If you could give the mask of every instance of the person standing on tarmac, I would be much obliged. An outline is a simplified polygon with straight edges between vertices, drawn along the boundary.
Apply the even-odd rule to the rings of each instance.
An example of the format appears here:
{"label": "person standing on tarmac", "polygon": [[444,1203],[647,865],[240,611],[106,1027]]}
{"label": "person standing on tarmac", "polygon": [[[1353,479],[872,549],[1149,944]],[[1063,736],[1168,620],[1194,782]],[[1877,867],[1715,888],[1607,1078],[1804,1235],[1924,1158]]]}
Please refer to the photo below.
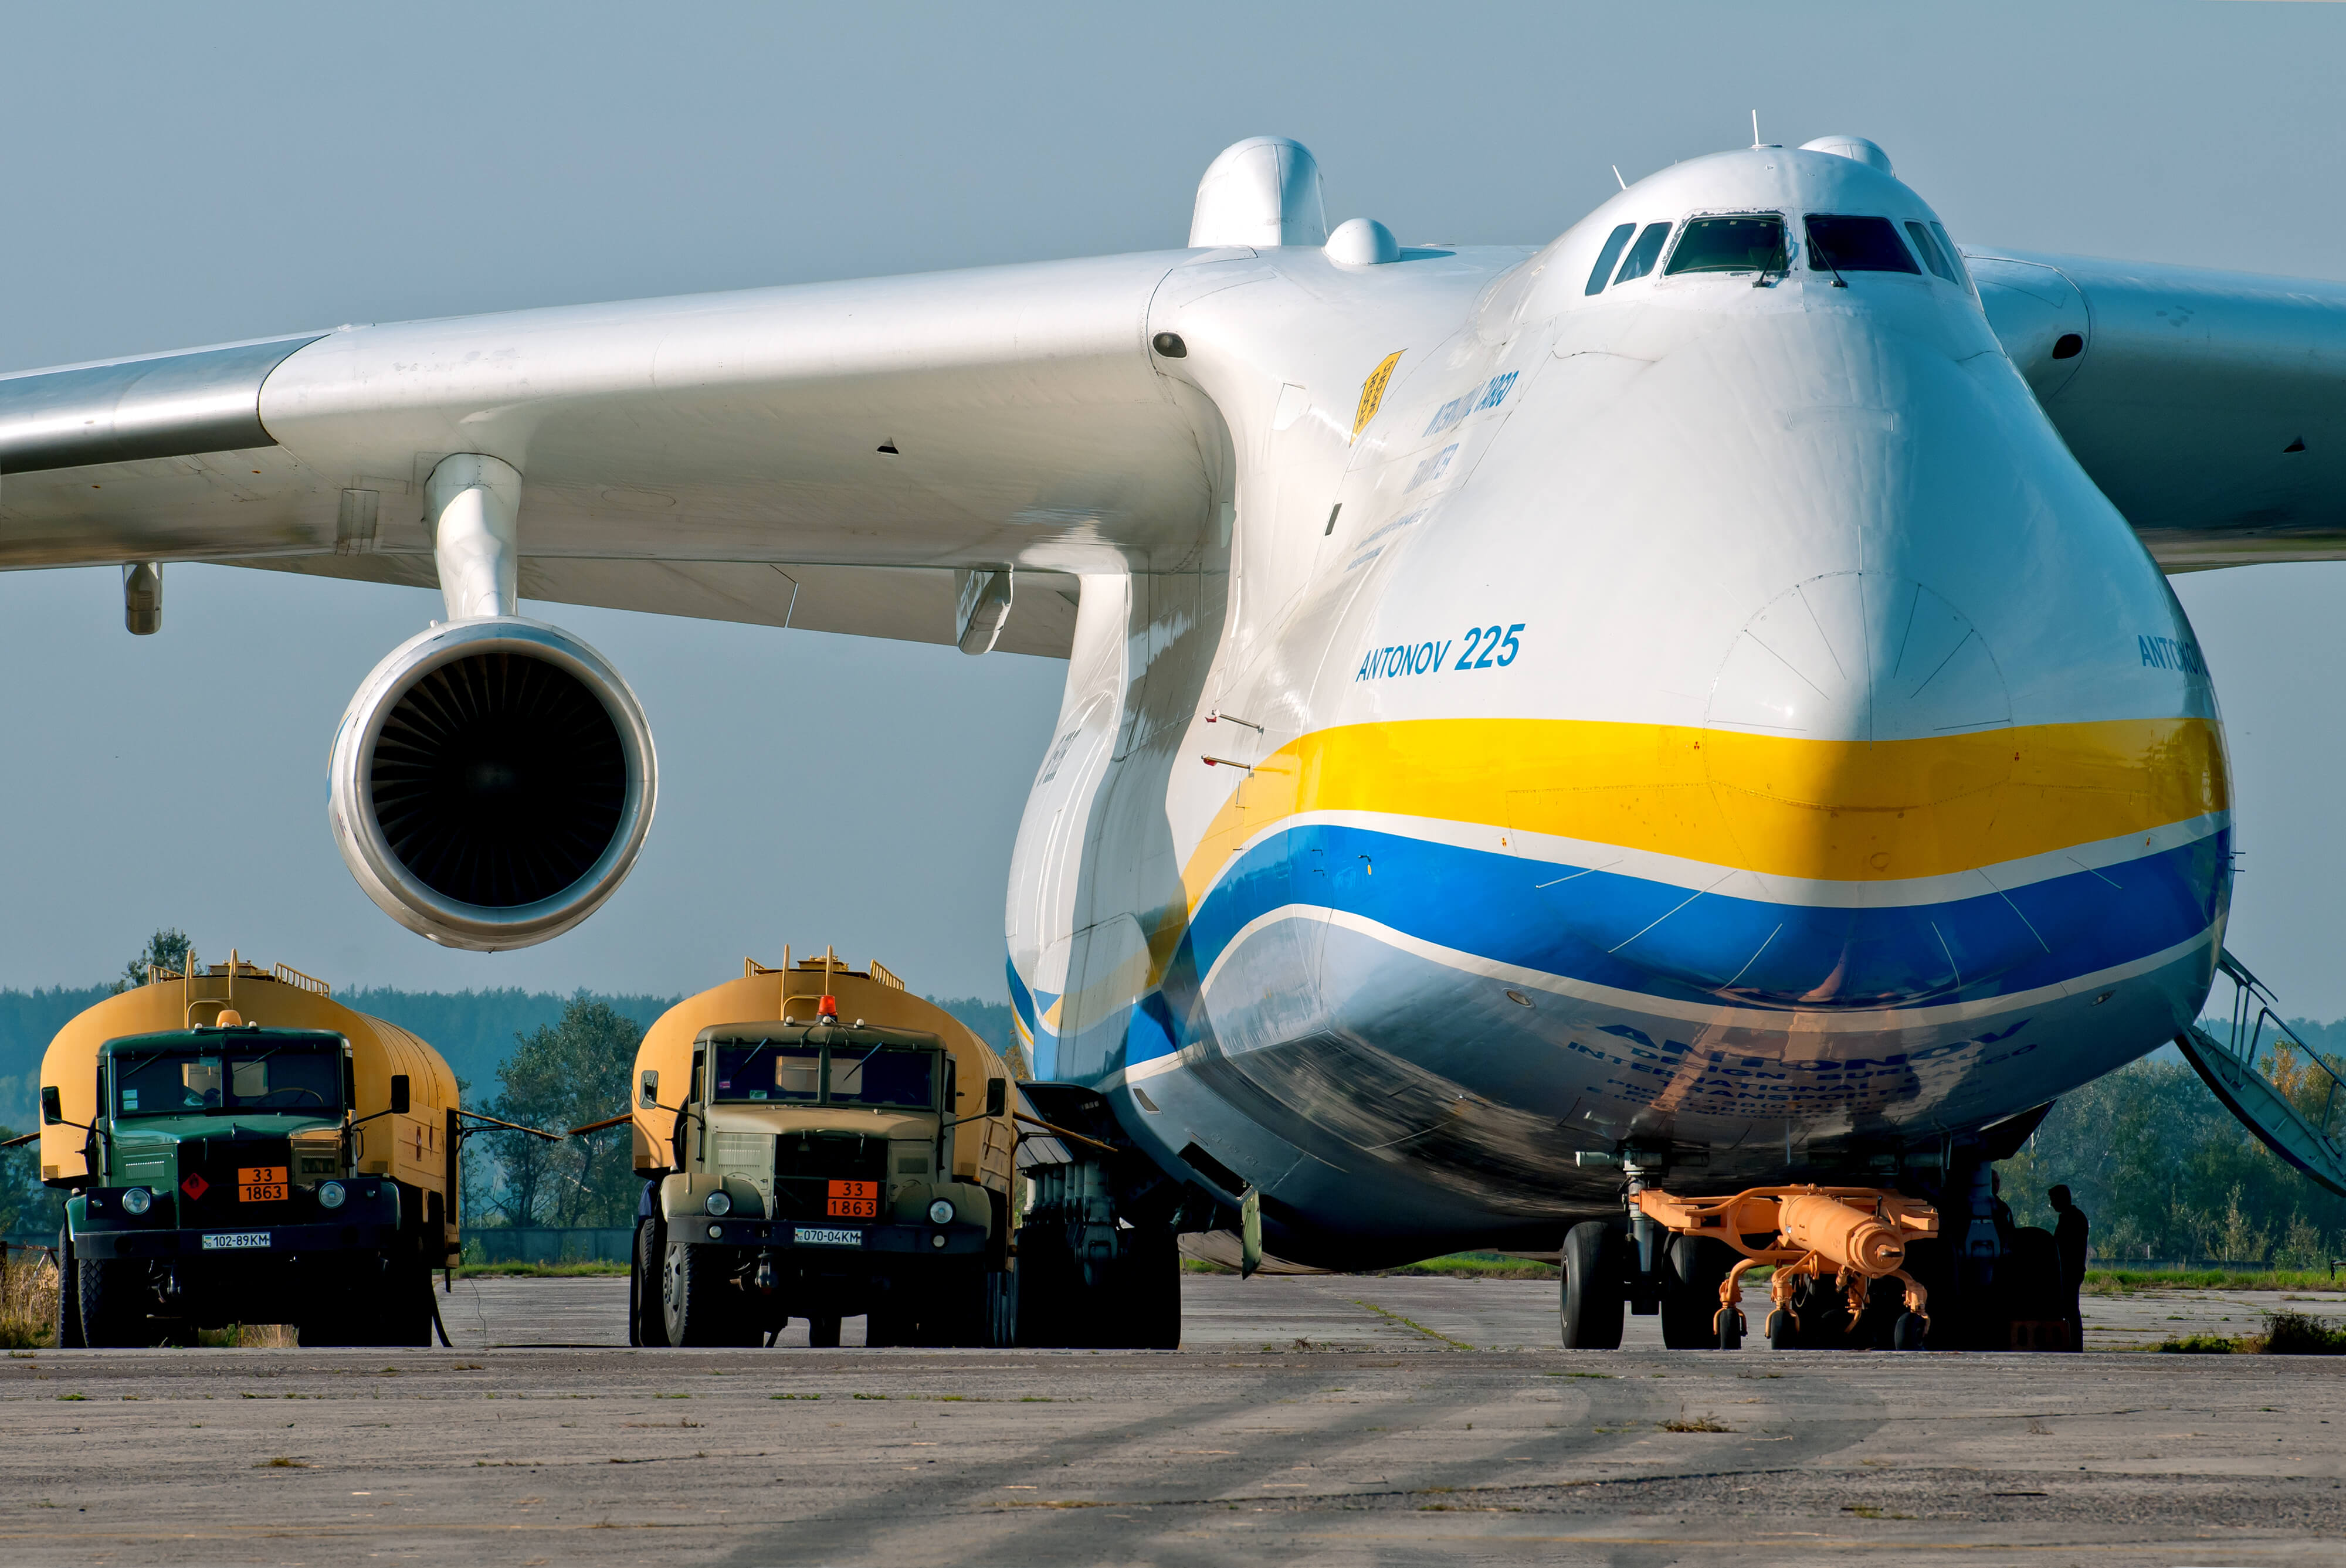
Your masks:
{"label": "person standing on tarmac", "polygon": [[2070,1189],[2065,1185],[2049,1187],[2046,1196],[2059,1217],[2055,1229],[2055,1242],[2060,1263],[2071,1349],[2083,1350],[2083,1327],[2080,1298],[2088,1251],[2089,1225],[2086,1216],[2074,1204]]}

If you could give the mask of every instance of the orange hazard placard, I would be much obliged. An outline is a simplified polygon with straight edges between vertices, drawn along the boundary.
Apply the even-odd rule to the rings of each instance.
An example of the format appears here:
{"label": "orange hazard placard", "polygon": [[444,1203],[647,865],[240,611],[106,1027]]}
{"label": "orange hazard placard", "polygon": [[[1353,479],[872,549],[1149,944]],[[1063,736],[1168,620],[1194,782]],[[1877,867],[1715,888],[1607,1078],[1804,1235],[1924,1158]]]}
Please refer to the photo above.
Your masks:
{"label": "orange hazard placard", "polygon": [[238,1174],[239,1202],[261,1202],[284,1201],[289,1195],[289,1168],[282,1166],[239,1167]]}
{"label": "orange hazard placard", "polygon": [[875,1182],[849,1180],[831,1180],[828,1184],[827,1215],[834,1217],[867,1218],[877,1217],[879,1184]]}

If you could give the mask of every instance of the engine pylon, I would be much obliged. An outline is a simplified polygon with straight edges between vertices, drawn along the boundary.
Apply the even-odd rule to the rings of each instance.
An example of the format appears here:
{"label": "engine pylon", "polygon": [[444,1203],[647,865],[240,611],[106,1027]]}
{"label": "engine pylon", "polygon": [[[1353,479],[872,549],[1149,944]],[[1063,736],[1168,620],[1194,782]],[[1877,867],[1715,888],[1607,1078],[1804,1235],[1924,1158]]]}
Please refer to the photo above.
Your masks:
{"label": "engine pylon", "polygon": [[1895,1278],[1903,1285],[1907,1310],[1927,1330],[1927,1290],[1903,1268],[1907,1242],[1938,1236],[1936,1210],[1921,1200],[1882,1188],[1802,1186],[1751,1188],[1727,1197],[1687,1198],[1651,1189],[1635,1194],[1636,1207],[1653,1222],[1673,1232],[1719,1240],[1742,1255],[1719,1287],[1720,1303],[1713,1329],[1739,1339],[1745,1327],[1740,1307],[1741,1278],[1751,1268],[1765,1264],[1776,1269],[1769,1284],[1774,1308],[1798,1324],[1792,1297],[1800,1278],[1831,1278],[1846,1296],[1852,1322],[1862,1313],[1872,1280]]}

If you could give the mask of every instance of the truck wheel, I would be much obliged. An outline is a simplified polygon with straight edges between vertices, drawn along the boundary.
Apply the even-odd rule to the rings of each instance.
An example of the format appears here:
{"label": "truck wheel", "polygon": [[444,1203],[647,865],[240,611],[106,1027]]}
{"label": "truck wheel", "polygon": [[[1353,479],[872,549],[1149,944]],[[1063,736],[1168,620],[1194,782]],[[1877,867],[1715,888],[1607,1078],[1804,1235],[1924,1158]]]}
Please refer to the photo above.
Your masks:
{"label": "truck wheel", "polygon": [[665,1226],[657,1216],[638,1222],[630,1257],[628,1307],[628,1343],[632,1346],[667,1348],[669,1344],[662,1302],[662,1261],[667,1249]]}
{"label": "truck wheel", "polygon": [[1613,1228],[1603,1221],[1585,1221],[1571,1227],[1564,1242],[1561,1289],[1562,1339],[1564,1348],[1578,1349],[1615,1349],[1620,1347],[1626,1308],[1623,1246]]}
{"label": "truck wheel", "polygon": [[984,1348],[991,1344],[993,1316],[996,1302],[993,1273],[982,1270],[968,1270],[933,1280],[923,1312],[918,1343],[933,1347]]}
{"label": "truck wheel", "polygon": [[380,1343],[388,1346],[430,1349],[432,1342],[433,1310],[431,1269],[421,1258],[411,1261],[394,1261],[386,1278],[387,1295],[380,1314]]}
{"label": "truck wheel", "polygon": [[135,1260],[85,1260],[78,1263],[78,1292],[83,1340],[89,1347],[145,1347],[154,1342],[146,1319],[146,1267]]}
{"label": "truck wheel", "polygon": [[913,1344],[917,1333],[917,1325],[885,1295],[872,1303],[866,1313],[865,1344],[867,1348],[888,1348]]}
{"label": "truck wheel", "polygon": [[58,1349],[77,1349],[87,1347],[82,1329],[78,1286],[78,1266],[68,1232],[61,1227],[56,1248],[58,1279],[54,1339]]}
{"label": "truck wheel", "polygon": [[997,1270],[988,1273],[988,1329],[984,1347],[990,1349],[1008,1348],[1015,1344],[1018,1311],[1018,1276],[1014,1271]]}
{"label": "truck wheel", "polygon": [[667,1341],[670,1346],[704,1348],[735,1346],[752,1342],[757,1334],[729,1273],[730,1254],[718,1247],[671,1243],[667,1248],[663,1271],[661,1306]]}

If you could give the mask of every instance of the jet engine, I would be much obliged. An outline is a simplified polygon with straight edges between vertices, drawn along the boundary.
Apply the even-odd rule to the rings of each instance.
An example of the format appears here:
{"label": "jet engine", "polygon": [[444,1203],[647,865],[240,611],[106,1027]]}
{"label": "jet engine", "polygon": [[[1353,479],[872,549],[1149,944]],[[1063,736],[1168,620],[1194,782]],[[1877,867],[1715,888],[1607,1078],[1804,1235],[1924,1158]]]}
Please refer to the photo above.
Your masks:
{"label": "jet engine", "polygon": [[650,731],[637,697],[600,654],[561,628],[509,616],[441,623],[396,647],[362,682],[341,720],[332,754],[330,813],[337,845],[361,887],[398,922],[438,943],[482,952],[526,946],[563,933],[602,906],[627,874],[648,835],[657,795],[657,760]]}

